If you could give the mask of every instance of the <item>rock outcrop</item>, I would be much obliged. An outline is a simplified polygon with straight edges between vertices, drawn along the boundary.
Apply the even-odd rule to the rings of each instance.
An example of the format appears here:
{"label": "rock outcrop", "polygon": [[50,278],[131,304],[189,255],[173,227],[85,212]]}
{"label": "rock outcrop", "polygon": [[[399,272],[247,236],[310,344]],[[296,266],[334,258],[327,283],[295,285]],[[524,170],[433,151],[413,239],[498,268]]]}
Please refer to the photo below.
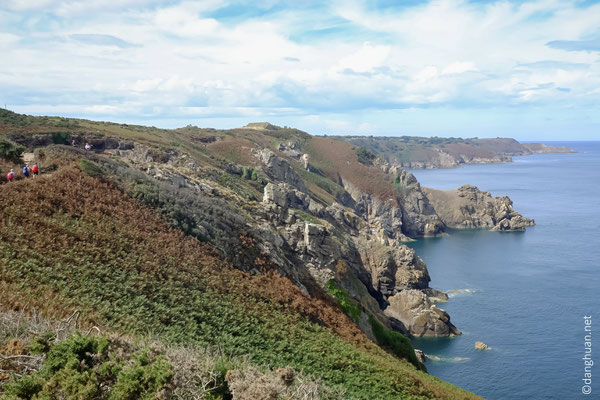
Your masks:
{"label": "rock outcrop", "polygon": [[273,180],[288,183],[293,186],[306,193],[307,189],[304,183],[296,171],[291,166],[287,160],[279,157],[272,151],[268,149],[257,149],[253,153],[265,166],[264,170],[268,177]]}
{"label": "rock outcrop", "polygon": [[414,349],[415,354],[417,358],[421,363],[425,363],[426,362],[428,358],[424,352],[422,350],[418,349]]}
{"label": "rock outcrop", "polygon": [[475,344],[475,349],[478,350],[485,350],[489,349],[489,346],[484,343],[480,341],[476,341]]}
{"label": "rock outcrop", "polygon": [[442,191],[424,187],[424,191],[437,214],[447,227],[461,229],[486,228],[499,231],[524,231],[526,226],[531,226],[535,224],[533,219],[526,218],[514,210],[512,201],[506,196],[501,196],[492,197],[488,191],[480,191],[477,187],[470,185],[464,185],[455,190]]}
{"label": "rock outcrop", "polygon": [[416,179],[414,175],[402,169],[392,167],[392,171],[396,176],[395,181],[399,194],[399,201],[403,210],[403,223],[405,227],[405,233],[410,237],[415,237],[422,236],[426,237],[439,235],[444,231],[445,225],[438,215]]}
{"label": "rock outcrop", "polygon": [[387,316],[395,322],[395,328],[416,336],[429,337],[452,336],[462,333],[450,322],[450,316],[442,309],[433,304],[426,294],[422,291],[412,289],[408,289],[399,292],[388,299],[390,304],[384,311]]}
{"label": "rock outcrop", "polygon": [[[460,333],[451,323],[447,314],[432,304],[429,295],[438,300],[443,300],[443,293],[428,288],[430,279],[426,266],[413,250],[402,244],[398,236],[401,232],[401,210],[374,200],[371,196],[362,194],[356,203],[356,210],[352,210],[335,203],[328,207],[322,207],[307,194],[286,183],[271,183],[265,186],[263,200],[265,210],[264,217],[269,218],[273,227],[283,240],[307,268],[312,277],[323,285],[340,274],[340,262],[344,265],[343,275],[355,277],[365,288],[364,296],[371,298],[370,303],[380,304],[386,311],[371,308],[370,312],[381,313],[382,317],[388,316],[387,309],[402,310],[392,314],[394,319],[391,325],[409,335],[422,336],[447,336]],[[423,302],[411,301],[418,292]],[[308,213],[315,222],[305,221]],[[413,293],[413,297],[407,297],[402,293]],[[348,292],[357,293],[356,286]],[[426,321],[422,325],[414,319]],[[360,304],[369,303],[363,299]]]}

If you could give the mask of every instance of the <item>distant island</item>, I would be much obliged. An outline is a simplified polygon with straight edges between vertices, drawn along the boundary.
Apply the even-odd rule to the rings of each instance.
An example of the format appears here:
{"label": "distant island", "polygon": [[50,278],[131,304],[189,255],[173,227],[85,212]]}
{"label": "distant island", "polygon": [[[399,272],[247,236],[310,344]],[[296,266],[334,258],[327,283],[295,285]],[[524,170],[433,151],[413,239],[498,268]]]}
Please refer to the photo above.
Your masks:
{"label": "distant island", "polygon": [[464,164],[484,164],[512,162],[512,156],[522,156],[541,153],[575,153],[572,148],[551,146],[540,143],[521,143],[511,138],[455,138],[404,136],[394,137],[336,136],[335,138],[369,150],[390,164],[409,169],[454,168],[459,167]]}

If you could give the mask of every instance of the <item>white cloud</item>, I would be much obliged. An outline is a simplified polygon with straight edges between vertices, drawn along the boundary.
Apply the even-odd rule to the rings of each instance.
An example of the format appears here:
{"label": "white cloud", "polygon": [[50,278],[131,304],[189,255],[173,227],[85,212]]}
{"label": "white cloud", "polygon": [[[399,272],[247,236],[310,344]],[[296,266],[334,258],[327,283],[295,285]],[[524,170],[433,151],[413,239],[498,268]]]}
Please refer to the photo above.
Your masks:
{"label": "white cloud", "polygon": [[349,69],[358,72],[368,72],[373,70],[374,68],[382,66],[390,53],[390,47],[382,45],[375,45],[368,43],[364,43],[360,49],[347,56],[343,57],[339,62],[339,68],[342,70]]}
{"label": "white cloud", "polygon": [[[583,40],[594,34],[600,24],[600,5],[579,7],[568,1],[542,0],[520,3],[501,1],[486,4],[455,0],[434,0],[420,5],[377,10],[360,1],[344,1],[342,5],[314,10],[269,12],[269,5],[250,10],[253,17],[219,18],[210,12],[230,4],[225,0],[162,3],[158,0],[21,1],[11,0],[0,6],[0,20],[23,22],[3,25],[0,41],[3,58],[0,83],[8,103],[36,104],[41,109],[52,104],[62,104],[71,113],[146,113],[159,112],[170,118],[230,112],[272,115],[313,115],[320,112],[339,115],[319,121],[332,129],[376,130],[377,121],[353,121],[350,125],[341,124],[345,118],[367,109],[397,110],[407,107],[429,105],[491,107],[531,104],[538,106],[589,103],[600,100],[600,66],[597,52],[568,52],[545,45],[554,40]],[[85,42],[93,39],[114,45],[97,46]],[[318,33],[343,27],[343,34]]]}
{"label": "white cloud", "polygon": [[441,74],[444,75],[448,75],[459,74],[467,72],[473,72],[478,71],[473,62],[459,62],[457,61],[447,65],[442,71]]}

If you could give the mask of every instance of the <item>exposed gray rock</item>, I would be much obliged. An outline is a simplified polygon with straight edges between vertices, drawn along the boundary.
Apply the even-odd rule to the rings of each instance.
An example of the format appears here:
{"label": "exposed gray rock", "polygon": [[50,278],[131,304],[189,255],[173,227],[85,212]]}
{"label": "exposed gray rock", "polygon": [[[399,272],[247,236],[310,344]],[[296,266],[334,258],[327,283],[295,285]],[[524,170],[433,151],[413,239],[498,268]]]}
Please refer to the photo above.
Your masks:
{"label": "exposed gray rock", "polygon": [[423,289],[423,291],[429,298],[432,302],[447,302],[449,297],[447,296],[449,295],[444,292],[436,289],[430,288],[425,288],[427,289]]}
{"label": "exposed gray rock", "polygon": [[310,167],[310,162],[309,164],[310,159],[309,155],[305,153],[305,154],[302,155],[301,159],[303,163],[304,169],[308,170],[312,169]]}
{"label": "exposed gray rock", "polygon": [[[265,186],[263,194],[263,203],[273,203],[280,207],[287,209],[288,207],[303,209],[309,209],[310,204],[315,202],[307,194],[296,189],[291,185],[287,183],[270,183]],[[313,206],[314,209],[319,207]]]}
{"label": "exposed gray rock", "polygon": [[438,215],[426,196],[423,192],[419,183],[414,176],[414,175],[402,169],[392,167],[390,171],[396,174],[395,182],[399,192],[399,201],[402,207],[402,215],[404,227],[404,233],[408,236],[412,237],[423,236],[435,236],[440,234],[444,231],[445,225]]}
{"label": "exposed gray rock", "polygon": [[427,356],[426,355],[422,350],[418,349],[414,349],[415,354],[417,358],[420,362],[424,364],[427,360]]}
{"label": "exposed gray rock", "polygon": [[488,191],[480,191],[477,187],[470,185],[464,185],[457,189],[445,191],[423,188],[425,193],[441,219],[447,226],[454,228],[486,228],[494,230],[511,231],[524,231],[526,226],[530,226],[535,224],[534,220],[526,218],[513,210],[513,202],[506,196],[498,197],[492,197]]}
{"label": "exposed gray rock", "polygon": [[[394,319],[391,326],[410,335],[446,336],[458,333],[445,313],[429,306],[433,304],[426,297],[431,294],[435,302],[448,299],[444,293],[427,288],[430,280],[426,266],[413,250],[402,244],[399,240],[405,238],[402,234],[401,210],[378,200],[367,194],[360,195],[353,210],[336,203],[324,208],[307,194],[286,183],[269,183],[264,190],[263,203],[267,209],[264,218],[269,218],[285,242],[306,267],[312,277],[322,284],[339,275],[338,265],[341,260],[365,288],[364,293],[377,292],[381,301],[393,299],[393,304],[403,304],[405,296],[393,297],[408,290],[415,290],[427,303],[427,307],[420,303],[410,302],[401,307],[406,313],[389,315]],[[324,224],[309,223],[298,219],[296,214],[300,211],[325,219]],[[426,325],[418,327],[414,320],[426,319]],[[412,308],[416,308],[414,317],[407,318],[405,314],[411,312]],[[351,295],[357,293],[357,287],[350,290]],[[376,303],[372,298],[371,303]]]}
{"label": "exposed gray rock", "polygon": [[419,290],[411,289],[407,289],[396,294],[388,299],[390,304],[383,312],[390,317],[402,322],[408,332],[414,336],[425,337],[435,337],[452,336],[461,333],[450,321],[449,315],[443,310],[434,305],[427,296],[426,294]]}
{"label": "exposed gray rock", "polygon": [[302,155],[301,150],[300,152],[301,148],[300,144],[294,141],[284,141],[279,144],[278,149],[280,152],[288,156],[296,159],[300,159]]}
{"label": "exposed gray rock", "polygon": [[269,149],[263,148],[265,149],[254,150],[253,153],[265,166],[265,172],[272,180],[284,182],[289,184],[306,193],[307,189],[301,178],[285,159],[276,156],[274,152]]}

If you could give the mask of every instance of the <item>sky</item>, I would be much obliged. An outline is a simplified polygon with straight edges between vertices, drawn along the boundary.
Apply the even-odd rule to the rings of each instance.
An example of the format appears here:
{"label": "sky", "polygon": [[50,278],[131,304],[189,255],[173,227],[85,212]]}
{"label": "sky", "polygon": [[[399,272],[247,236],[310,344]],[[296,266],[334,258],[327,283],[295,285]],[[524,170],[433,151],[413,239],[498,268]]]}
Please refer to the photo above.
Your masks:
{"label": "sky", "polygon": [[279,1],[211,0],[202,1],[130,0],[0,0],[0,107],[31,115],[54,115],[148,125],[167,128],[195,125],[200,127],[231,128],[259,121],[300,128],[312,134],[401,135],[482,137],[514,137],[521,140],[600,140],[600,1],[514,1],[408,0]]}

